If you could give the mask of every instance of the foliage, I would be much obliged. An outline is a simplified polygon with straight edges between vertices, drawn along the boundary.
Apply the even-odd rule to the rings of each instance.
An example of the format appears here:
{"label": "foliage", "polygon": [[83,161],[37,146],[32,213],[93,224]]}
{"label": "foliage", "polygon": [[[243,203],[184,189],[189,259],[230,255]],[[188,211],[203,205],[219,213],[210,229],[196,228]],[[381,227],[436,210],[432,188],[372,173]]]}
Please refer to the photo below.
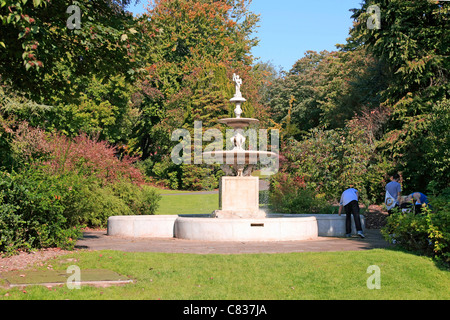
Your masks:
{"label": "foliage", "polygon": [[[300,139],[305,136],[310,129],[320,126],[332,129],[344,126],[346,121],[358,115],[372,111],[380,104],[379,91],[383,89],[383,73],[382,66],[369,54],[365,50],[331,52],[325,51],[318,53],[314,51],[307,51],[304,58],[297,61],[289,72],[273,82],[269,90],[269,102],[277,121],[285,123],[285,136]],[[288,125],[294,126],[295,130]]]}
{"label": "foliage", "polygon": [[19,121],[27,121],[34,126],[39,126],[48,130],[56,130],[71,136],[79,135],[81,131],[88,134],[98,134],[101,139],[112,143],[124,145],[132,152],[138,151],[131,138],[132,131],[140,112],[131,105],[131,97],[134,91],[132,85],[141,74],[145,72],[140,50],[147,51],[147,36],[142,27],[142,21],[123,10],[128,1],[106,0],[73,2],[80,8],[81,18],[81,28],[70,29],[66,23],[71,15],[66,12],[70,4],[61,0],[46,1],[28,0],[5,0],[0,2],[0,18],[3,24],[0,42],[4,47],[0,52],[0,74],[2,85],[7,84],[13,91],[19,91],[33,103],[53,107],[40,113],[38,121],[34,121],[15,106],[8,111]]}
{"label": "foliage", "polygon": [[154,215],[158,208],[158,202],[161,198],[161,197],[154,188],[146,185],[139,186],[135,184],[128,182],[119,182],[112,185],[111,188],[115,196],[123,200],[125,204],[129,207],[133,215]]}
{"label": "foliage", "polygon": [[2,126],[10,139],[5,141],[11,153],[10,159],[16,171],[1,171],[0,196],[0,251],[12,253],[20,249],[28,249],[59,246],[57,247],[72,248],[79,235],[79,226],[84,225],[105,227],[108,217],[114,215],[153,215],[157,209],[160,197],[153,188],[145,185],[142,173],[132,164],[138,159],[125,155],[120,160],[117,156],[117,148],[104,141],[90,138],[85,134],[70,138],[60,133],[48,133],[41,129],[29,126],[26,122],[20,123],[14,132],[5,122]]}
{"label": "foliage", "polygon": [[448,264],[450,263],[450,201],[448,189],[440,196],[431,198],[430,203],[433,208],[424,208],[422,214],[416,214],[412,211],[407,213],[403,213],[398,210],[388,218],[386,226],[382,230],[383,235],[388,241],[396,243],[409,250],[415,251],[432,256]]}
{"label": "foliage", "polygon": [[214,173],[214,169],[210,168],[205,168],[201,166],[195,165],[190,165],[182,164],[182,178],[181,176],[182,185],[181,186],[183,190],[190,190],[197,191],[212,190],[218,188],[219,184],[218,179]]}
{"label": "foliage", "polygon": [[[421,0],[415,1],[391,0],[373,1],[365,0],[360,9],[353,9],[354,27],[350,30],[349,47],[363,47],[375,57],[385,66],[386,73],[387,89],[382,93],[383,103],[391,112],[380,149],[384,157],[390,158],[397,168],[408,176],[407,189],[425,190],[430,181],[429,172],[437,173],[436,177],[432,177],[434,189],[448,186],[448,175],[442,175],[448,168],[448,141],[439,141],[445,143],[439,152],[428,148],[428,144],[435,146],[435,136],[427,137],[432,128],[441,132],[433,123],[433,113],[440,109],[448,108],[450,59],[449,50],[450,33],[444,31],[450,28],[448,16],[450,4],[446,2]],[[378,5],[381,12],[381,29],[368,29],[365,24],[370,15],[366,10],[371,3]],[[439,168],[443,164],[443,173]]]}
{"label": "foliage", "polygon": [[143,33],[139,27],[139,21],[109,0],[101,0],[93,2],[86,1],[74,2],[80,9],[82,17],[80,29],[69,29],[66,23],[71,15],[66,12],[69,5],[66,1],[58,0],[49,1],[35,0],[1,0],[0,5],[0,18],[3,23],[3,31],[0,37],[0,43],[5,48],[0,53],[0,72],[2,79],[17,88],[27,88],[30,97],[37,101],[50,101],[52,105],[60,99],[66,102],[74,102],[89,84],[93,74],[102,79],[118,73],[125,75],[131,80],[139,65],[136,59],[137,43],[141,44],[140,49],[145,50],[145,46],[141,41]]}
{"label": "foliage", "polygon": [[348,123],[346,128],[333,130],[313,129],[304,141],[297,141],[291,138],[281,145],[281,171],[294,177],[300,177],[308,189],[312,190],[331,201],[337,201],[343,191],[352,185],[359,190],[363,203],[372,200],[378,200],[385,195],[380,192],[383,186],[385,173],[389,171],[389,164],[385,162],[374,152],[375,144],[370,135],[364,128],[363,122],[354,119]]}
{"label": "foliage", "polygon": [[[448,17],[449,3],[422,0],[416,1],[390,0],[377,1],[365,0],[360,8],[352,10],[355,21],[346,44],[338,45],[339,52],[319,52],[309,51],[289,71],[273,82],[266,100],[270,105],[276,121],[281,124],[283,138],[297,138],[297,143],[286,143],[285,156],[291,162],[288,172],[304,177],[308,186],[324,192],[328,198],[335,199],[338,193],[350,183],[359,187],[365,200],[382,200],[387,172],[395,169],[403,174],[403,190],[418,190],[438,192],[449,185],[449,148],[448,133],[449,87],[448,83],[449,49]],[[381,29],[369,29],[366,23],[371,14],[366,9],[373,4],[378,5],[381,11]]]}
{"label": "foliage", "polygon": [[54,107],[48,114],[49,120],[46,126],[47,130],[55,129],[69,136],[74,136],[78,135],[82,132],[91,135],[97,135],[101,139],[116,144],[126,144],[129,140],[132,134],[133,128],[139,117],[139,111],[131,104],[131,97],[135,89],[126,81],[123,75],[111,76],[106,79],[98,79],[94,76],[90,81],[90,86],[82,92],[76,102],[68,103],[60,103]]}
{"label": "foliage", "polygon": [[66,185],[67,180],[59,177],[46,175],[42,170],[28,168],[20,173],[14,172],[10,173],[0,172],[0,252],[12,253],[19,249],[26,249],[52,247],[73,248],[77,239],[81,234],[78,226],[71,224],[65,215],[64,197],[70,198],[70,186]]}
{"label": "foliage", "polygon": [[[450,50],[448,46],[449,38],[448,30],[449,24],[448,15],[450,7],[448,3],[435,1],[420,0],[416,1],[386,0],[377,1],[365,0],[360,9],[353,9],[353,17],[356,21],[350,33],[351,37],[349,41],[352,45],[356,43],[366,48],[383,62],[390,69],[390,85],[386,93],[386,98],[393,99],[389,103],[393,105],[395,114],[398,118],[409,117],[422,113],[432,105],[425,104],[418,110],[420,100],[416,100],[410,104],[402,104],[401,100],[407,97],[409,92],[418,98],[421,96],[433,100],[446,94],[448,89],[448,73],[450,60],[448,54]],[[381,29],[370,29],[365,26],[370,15],[367,11],[368,5],[377,4],[381,12]]]}
{"label": "foliage", "polygon": [[271,186],[269,196],[269,206],[274,212],[283,213],[332,213],[332,208],[322,195],[318,194],[311,189],[307,189],[307,185],[302,177],[290,175],[289,173],[284,172],[280,172],[271,179]]}
{"label": "foliage", "polygon": [[13,141],[13,156],[17,164],[37,161],[38,163],[42,162],[47,165],[48,174],[62,174],[70,172],[75,172],[85,177],[95,176],[102,184],[111,183],[123,179],[136,183],[144,183],[142,173],[132,164],[138,159],[126,155],[121,159],[116,158],[116,152],[117,148],[112,146],[105,141],[100,141],[95,138],[91,139],[86,134],[82,134],[72,139],[65,136],[59,133],[48,134],[41,129],[29,127],[27,123],[21,123],[15,133],[15,137]]}
{"label": "foliage", "polygon": [[146,15],[148,18],[145,25],[150,35],[149,42],[152,49],[146,57],[147,63],[146,67],[147,75],[141,79],[138,85],[139,91],[133,96],[141,113],[141,117],[135,132],[139,140],[143,158],[151,157],[154,162],[160,162],[163,156],[168,155],[174,144],[170,140],[170,135],[173,130],[179,128],[192,129],[194,121],[201,120],[205,129],[218,125],[216,119],[232,114],[232,104],[228,101],[232,95],[234,87],[230,80],[234,71],[245,79],[245,93],[247,100],[243,107],[245,115],[251,117],[255,112],[264,113],[259,101],[258,92],[258,75],[252,72],[250,50],[258,41],[251,36],[259,17],[248,11],[248,0],[222,0],[218,1],[198,0],[154,0]]}
{"label": "foliage", "polygon": [[74,223],[79,224],[83,224],[92,227],[106,227],[108,218],[112,216],[137,215],[154,215],[159,206],[160,196],[153,188],[144,185],[140,186],[127,182],[118,182],[102,188],[96,181],[89,183],[85,179],[85,184],[74,187],[74,194],[72,199],[66,199],[66,213],[71,216]]}
{"label": "foliage", "polygon": [[92,227],[105,227],[109,217],[116,215],[151,215],[155,213],[159,205],[160,195],[152,188],[146,185],[141,186],[128,182],[119,182],[103,187],[94,179],[81,176],[74,172],[67,172],[60,174],[49,174],[45,165],[38,166],[26,166],[19,172],[6,173],[0,171],[0,252],[13,253],[20,249],[31,249],[51,247],[59,247],[71,249],[80,235],[80,226],[86,225]]}

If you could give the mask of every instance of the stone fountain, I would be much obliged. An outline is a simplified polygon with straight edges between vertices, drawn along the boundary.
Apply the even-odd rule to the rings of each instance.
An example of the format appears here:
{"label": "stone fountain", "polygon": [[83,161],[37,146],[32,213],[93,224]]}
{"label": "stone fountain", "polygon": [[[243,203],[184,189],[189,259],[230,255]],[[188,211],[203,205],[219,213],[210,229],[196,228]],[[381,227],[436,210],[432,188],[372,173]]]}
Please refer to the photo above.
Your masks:
{"label": "stone fountain", "polygon": [[250,118],[242,118],[242,105],[246,100],[242,95],[240,89],[243,81],[239,76],[234,74],[233,79],[236,86],[236,93],[230,101],[235,104],[235,118],[220,119],[219,122],[235,129],[231,141],[232,149],[224,151],[203,152],[203,158],[213,158],[223,164],[222,169],[227,175],[221,178],[219,192],[219,209],[208,216],[203,215],[129,216],[109,217],[108,222],[108,235],[117,236],[151,238],[174,238],[189,240],[214,241],[283,241],[316,239],[318,235],[318,221],[314,215],[280,215],[268,214],[259,208],[259,178],[251,176],[253,166],[263,157],[277,157],[277,153],[260,150],[245,150],[246,139],[243,130],[251,125],[259,124],[259,120]]}
{"label": "stone fountain", "polygon": [[[208,152],[203,153],[203,157],[219,160],[223,170],[228,175],[221,178],[219,190],[219,205],[222,209],[215,211],[212,215],[213,218],[265,218],[267,213],[259,209],[259,177],[251,177],[253,167],[259,160],[261,156],[269,157],[273,158],[279,156],[274,152],[251,150],[245,150],[245,144],[246,140],[243,130],[249,126],[258,124],[260,120],[249,118],[240,118],[243,112],[241,106],[247,100],[242,97],[240,89],[242,81],[238,75],[234,74],[233,79],[236,85],[236,92],[234,96],[230,101],[236,104],[234,111],[236,118],[231,118],[219,119],[218,122],[224,124],[234,129],[234,133],[231,139],[232,150]],[[234,172],[229,168],[234,166],[236,175],[232,176]]]}
{"label": "stone fountain", "polygon": [[[203,153],[203,158],[213,158],[222,164],[222,169],[227,175],[221,178],[219,190],[219,203],[220,209],[212,213],[211,217],[206,218],[192,217],[179,217],[175,223],[175,238],[198,240],[243,241],[297,240],[314,239],[317,235],[317,222],[315,217],[303,217],[298,219],[282,218],[268,218],[266,212],[260,209],[259,202],[259,177],[251,176],[252,168],[263,156],[270,158],[279,157],[275,152],[255,150],[245,150],[245,142],[244,129],[252,125],[258,124],[260,120],[249,118],[242,118],[242,104],[247,100],[242,95],[240,89],[243,80],[235,73],[233,77],[236,87],[236,93],[230,101],[236,105],[234,111],[236,118],[219,119],[219,122],[233,128],[234,133],[231,139],[232,150],[207,152]],[[235,176],[230,168],[234,168]]]}

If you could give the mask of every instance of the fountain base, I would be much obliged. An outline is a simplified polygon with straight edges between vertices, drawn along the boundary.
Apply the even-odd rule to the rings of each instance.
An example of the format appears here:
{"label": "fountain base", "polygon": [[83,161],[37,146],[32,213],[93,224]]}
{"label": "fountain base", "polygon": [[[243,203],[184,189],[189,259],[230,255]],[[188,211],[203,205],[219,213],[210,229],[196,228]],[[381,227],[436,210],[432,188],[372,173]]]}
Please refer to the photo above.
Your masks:
{"label": "fountain base", "polygon": [[200,218],[188,218],[180,217],[175,221],[174,230],[174,236],[179,239],[205,241],[288,241],[309,240],[316,239],[318,235],[317,221],[315,217],[307,217],[299,219],[282,218],[262,219],[222,219]]}

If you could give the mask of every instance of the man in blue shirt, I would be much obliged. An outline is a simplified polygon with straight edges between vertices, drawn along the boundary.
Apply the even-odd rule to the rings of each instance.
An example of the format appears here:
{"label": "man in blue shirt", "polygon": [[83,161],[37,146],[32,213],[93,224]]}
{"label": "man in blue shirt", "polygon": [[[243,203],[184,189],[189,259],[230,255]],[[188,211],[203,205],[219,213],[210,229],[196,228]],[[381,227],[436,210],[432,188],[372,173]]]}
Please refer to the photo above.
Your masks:
{"label": "man in blue shirt", "polygon": [[427,196],[424,194],[420,192],[415,192],[407,196],[406,201],[409,202],[413,202],[415,206],[415,212],[416,214],[421,213],[423,207],[428,206],[429,206],[429,202]]}
{"label": "man in blue shirt", "polygon": [[385,188],[386,192],[385,200],[385,204],[388,210],[388,214],[391,215],[392,213],[392,209],[399,206],[399,202],[401,195],[401,191],[402,191],[400,183],[399,184],[400,177],[398,173],[396,173],[390,177],[391,181],[387,184]]}
{"label": "man in blue shirt", "polygon": [[353,188],[349,188],[342,193],[340,201],[339,216],[340,216],[343,208],[345,209],[346,217],[346,236],[351,238],[351,216],[353,215],[358,236],[365,238],[364,234],[363,234],[361,225],[360,216],[360,212],[358,200],[359,195],[357,189]]}

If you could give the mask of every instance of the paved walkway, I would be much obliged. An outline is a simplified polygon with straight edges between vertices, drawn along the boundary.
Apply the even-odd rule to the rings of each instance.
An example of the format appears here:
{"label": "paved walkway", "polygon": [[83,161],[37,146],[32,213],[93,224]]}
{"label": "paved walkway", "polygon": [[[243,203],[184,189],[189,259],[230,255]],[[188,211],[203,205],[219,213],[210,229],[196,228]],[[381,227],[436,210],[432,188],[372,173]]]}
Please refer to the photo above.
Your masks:
{"label": "paved walkway", "polygon": [[352,251],[367,250],[387,247],[388,243],[383,239],[379,230],[369,229],[365,230],[366,239],[354,238],[342,238],[320,237],[316,240],[300,241],[256,242],[210,242],[175,239],[143,239],[116,237],[107,236],[105,231],[92,231],[84,233],[84,237],[77,242],[77,248],[96,250],[115,250],[129,252],[153,252],[176,253],[203,254],[239,254],[272,253],[309,252],[332,251]]}

